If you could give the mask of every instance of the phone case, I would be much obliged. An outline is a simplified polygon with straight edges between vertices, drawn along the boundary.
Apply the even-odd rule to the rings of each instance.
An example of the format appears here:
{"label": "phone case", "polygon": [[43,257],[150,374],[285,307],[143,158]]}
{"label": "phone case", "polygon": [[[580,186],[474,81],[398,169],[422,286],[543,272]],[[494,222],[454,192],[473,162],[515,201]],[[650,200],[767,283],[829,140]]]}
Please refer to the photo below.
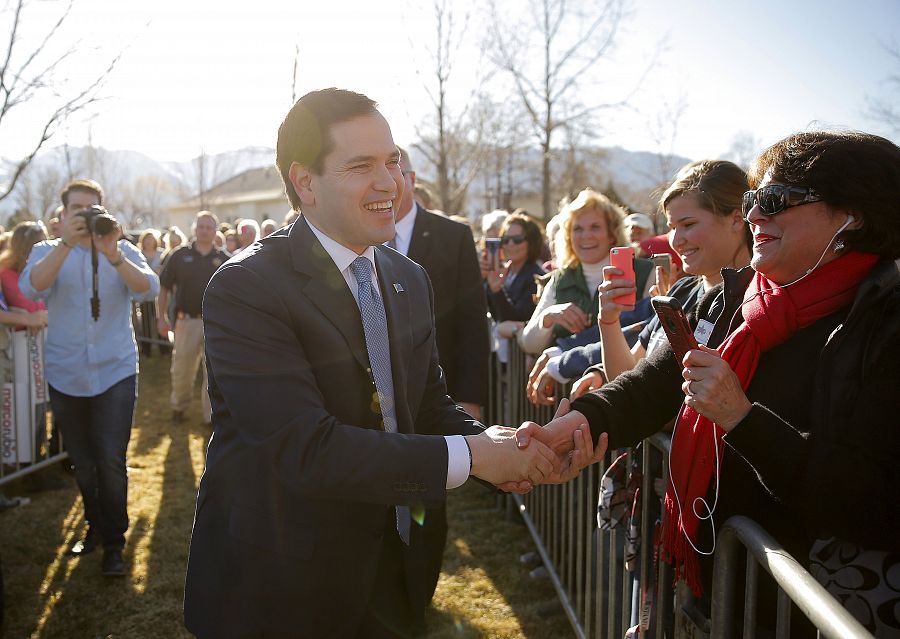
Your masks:
{"label": "phone case", "polygon": [[698,348],[698,345],[685,314],[678,300],[672,297],[662,296],[656,296],[651,299],[651,304],[659,319],[675,355],[680,363],[686,353],[690,350]]}
{"label": "phone case", "polygon": [[[634,260],[634,249],[630,247],[615,247],[610,250],[610,265],[623,271],[624,275],[615,277],[635,281]],[[626,294],[613,299],[619,304],[632,306],[636,304],[636,293]]]}

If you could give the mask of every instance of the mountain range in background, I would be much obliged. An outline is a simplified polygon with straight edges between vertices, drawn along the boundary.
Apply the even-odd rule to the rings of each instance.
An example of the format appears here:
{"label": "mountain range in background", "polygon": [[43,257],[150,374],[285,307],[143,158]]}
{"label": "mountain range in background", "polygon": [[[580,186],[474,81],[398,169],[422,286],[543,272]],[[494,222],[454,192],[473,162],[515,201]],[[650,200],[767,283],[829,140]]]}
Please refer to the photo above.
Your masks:
{"label": "mountain range in background", "polygon": [[[166,209],[188,200],[245,171],[274,164],[274,148],[252,147],[211,155],[203,155],[188,161],[160,161],[136,151],[83,147],[58,146],[41,151],[20,179],[15,191],[0,203],[0,219],[5,223],[14,215],[20,218],[25,210],[37,218],[48,219],[59,203],[59,192],[70,178],[91,177],[101,183],[106,195],[104,204],[131,227],[166,226]],[[564,190],[576,191],[588,185],[597,190],[614,190],[619,200],[635,210],[650,211],[655,209],[652,193],[689,160],[685,157],[641,151],[632,151],[617,147],[593,147],[577,152],[577,168],[573,169],[572,154],[566,167],[561,160],[554,163],[554,174],[569,181]],[[521,152],[517,169],[505,176],[507,186],[512,185],[511,207],[526,206],[534,214],[539,214],[539,151],[535,149]],[[492,207],[492,190],[485,176],[477,176],[468,186],[465,209],[472,218]],[[421,154],[411,148],[411,158],[421,180],[429,182],[432,177]],[[11,162],[0,158],[0,181],[7,179]]]}

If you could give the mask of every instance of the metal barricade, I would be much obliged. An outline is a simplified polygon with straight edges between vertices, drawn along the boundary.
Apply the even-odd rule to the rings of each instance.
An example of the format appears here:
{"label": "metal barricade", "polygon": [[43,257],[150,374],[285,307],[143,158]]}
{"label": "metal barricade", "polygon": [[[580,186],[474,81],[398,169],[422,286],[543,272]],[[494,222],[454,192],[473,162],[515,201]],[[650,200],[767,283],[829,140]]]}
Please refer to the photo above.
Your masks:
{"label": "metal barricade", "polygon": [[44,349],[46,338],[46,329],[36,332],[0,328],[0,356],[3,372],[2,400],[0,404],[0,485],[67,458],[67,453],[63,450],[62,437],[53,427],[46,379],[44,375]]}
{"label": "metal barricade", "polygon": [[[630,627],[641,626],[633,636],[645,638],[730,637],[736,609],[744,609],[744,637],[754,637],[757,574],[761,563],[780,586],[777,637],[789,637],[789,613],[791,601],[817,626],[824,637],[871,638],[870,634],[794,559],[758,525],[742,516],[730,519],[719,533],[715,558],[715,579],[711,601],[712,621],[699,612],[688,589],[682,584],[674,588],[672,567],[656,558],[655,531],[662,518],[671,439],[667,434],[658,433],[641,444],[641,547],[634,571],[625,569],[625,533],[622,529],[600,530],[596,516],[599,485],[604,465],[590,465],[576,480],[560,486],[537,486],[529,495],[507,497],[522,516],[577,638],[622,638]],[[491,374],[492,388],[486,414],[491,422],[515,427],[527,419],[543,425],[553,418],[553,407],[534,407],[527,399],[525,386],[533,361],[510,340],[506,364],[495,359]],[[737,588],[733,578],[738,571],[737,544],[747,546],[747,577],[743,606],[733,601]],[[568,389],[557,388],[557,397],[567,396]]]}

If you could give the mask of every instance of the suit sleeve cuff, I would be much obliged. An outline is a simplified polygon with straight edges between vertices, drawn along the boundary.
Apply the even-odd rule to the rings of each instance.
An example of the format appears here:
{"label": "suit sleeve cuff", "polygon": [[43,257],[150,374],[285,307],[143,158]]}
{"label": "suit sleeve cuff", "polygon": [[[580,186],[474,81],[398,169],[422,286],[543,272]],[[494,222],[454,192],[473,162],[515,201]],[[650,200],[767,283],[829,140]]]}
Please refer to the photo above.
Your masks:
{"label": "suit sleeve cuff", "polygon": [[444,436],[448,452],[448,463],[446,487],[448,490],[456,488],[465,483],[469,476],[471,467],[469,447],[463,435]]}

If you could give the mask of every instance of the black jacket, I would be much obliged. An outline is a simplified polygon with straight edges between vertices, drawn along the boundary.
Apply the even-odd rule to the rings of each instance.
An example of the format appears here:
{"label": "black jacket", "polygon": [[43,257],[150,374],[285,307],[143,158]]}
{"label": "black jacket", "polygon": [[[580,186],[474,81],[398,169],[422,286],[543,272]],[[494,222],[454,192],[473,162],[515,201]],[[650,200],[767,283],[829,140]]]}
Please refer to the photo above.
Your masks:
{"label": "black jacket", "polygon": [[498,322],[510,320],[527,322],[531,317],[536,306],[534,296],[538,288],[534,277],[546,273],[538,263],[526,262],[509,285],[504,284],[498,292],[492,292],[485,282],[485,288],[488,298],[488,303],[493,319]]}
{"label": "black jacket", "polygon": [[[806,560],[813,539],[837,537],[873,550],[900,550],[900,501],[895,498],[900,479],[900,275],[894,262],[879,263],[861,284],[852,307],[819,320],[763,354],[746,395],[754,404],[748,416],[725,436],[726,450],[722,467],[718,510],[713,518],[718,526],[734,513],[748,515],[770,531],[800,561]],[[599,391],[574,401],[573,407],[587,416],[595,439],[603,430],[610,433],[610,447],[633,444],[656,431],[676,414],[683,399],[681,370],[668,344]],[[711,290],[698,306],[694,317],[717,319],[709,345],[716,346],[742,321],[737,310],[753,272],[749,269],[724,272],[725,283]],[[708,526],[701,526],[700,546],[709,547],[711,538]]]}

